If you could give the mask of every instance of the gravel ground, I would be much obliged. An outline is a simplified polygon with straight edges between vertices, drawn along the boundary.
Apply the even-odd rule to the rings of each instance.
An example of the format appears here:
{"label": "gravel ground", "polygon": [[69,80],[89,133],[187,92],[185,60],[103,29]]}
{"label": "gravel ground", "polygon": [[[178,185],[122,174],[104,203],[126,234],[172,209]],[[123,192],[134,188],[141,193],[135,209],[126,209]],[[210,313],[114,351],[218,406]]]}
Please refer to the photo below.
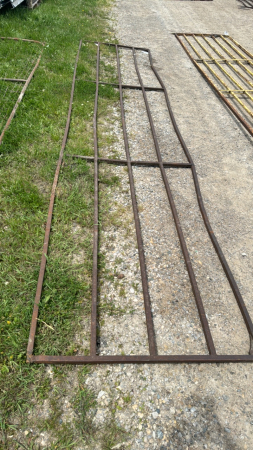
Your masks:
{"label": "gravel ground", "polygon": [[[215,0],[211,2],[184,2],[164,0],[118,0],[115,5],[112,18],[121,44],[150,47],[155,64],[167,88],[177,122],[195,162],[206,208],[215,233],[229,263],[250,312],[253,313],[252,289],[252,257],[253,221],[252,140],[232,115],[218,99],[194,67],[171,32],[228,33],[252,52],[252,11],[243,9],[236,0]],[[182,365],[121,365],[117,366],[95,367],[85,382],[97,392],[98,406],[93,422],[99,426],[111,417],[113,403],[116,422],[129,432],[126,442],[114,448],[149,449],[218,449],[253,449],[252,378],[252,366],[242,364]],[[154,168],[133,168],[141,223],[158,351],[165,354],[206,354],[206,346],[159,170]],[[111,191],[112,207],[110,212],[121,211],[122,225],[117,227],[108,225],[101,238],[101,248],[106,256],[106,267],[113,272],[116,282],[104,280],[101,287],[101,299],[110,297],[116,307],[126,308],[119,316],[101,315],[101,354],[125,353],[146,354],[148,350],[138,260],[126,170],[120,167],[114,169],[121,180],[121,186]],[[185,169],[166,169],[168,175],[218,354],[248,354],[249,338],[230,288],[204,228],[198,208],[190,172]],[[154,159],[155,155],[141,93],[136,91],[125,94],[126,117],[132,158]],[[173,133],[162,94],[149,92],[148,96],[164,160],[185,162],[185,158]],[[123,82],[137,83],[128,51],[123,56]],[[155,81],[150,71],[145,53],[139,53],[138,58],[144,83],[155,85]],[[125,155],[120,138],[116,145],[119,157]],[[115,119],[120,116],[115,110]],[[116,131],[120,137],[120,126]]]}

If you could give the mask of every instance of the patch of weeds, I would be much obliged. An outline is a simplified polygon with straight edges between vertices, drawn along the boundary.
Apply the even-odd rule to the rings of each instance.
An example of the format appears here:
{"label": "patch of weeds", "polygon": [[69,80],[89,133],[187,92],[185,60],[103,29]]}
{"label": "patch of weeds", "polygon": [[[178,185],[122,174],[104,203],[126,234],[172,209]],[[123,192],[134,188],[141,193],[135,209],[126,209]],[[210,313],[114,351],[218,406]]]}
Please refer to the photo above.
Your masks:
{"label": "patch of weeds", "polygon": [[100,314],[104,313],[110,316],[121,316],[125,314],[126,313],[126,309],[119,306],[116,306],[112,299],[108,299],[107,296],[104,296],[102,300],[100,301],[99,306],[99,310]]}
{"label": "patch of weeds", "polygon": [[120,282],[117,278],[114,282],[114,286],[116,290],[120,285]]}
{"label": "patch of weeds", "polygon": [[112,175],[108,176],[108,174],[100,176],[100,183],[106,184],[108,186],[115,186],[119,185],[119,177],[115,175]]}
{"label": "patch of weeds", "polygon": [[112,420],[105,425],[103,434],[101,440],[101,446],[102,450],[111,450],[111,448],[121,442],[125,439],[127,438],[128,434],[123,428],[117,425],[114,418]]}
{"label": "patch of weeds", "polygon": [[49,418],[45,419],[43,422],[43,430],[49,431],[52,430],[57,429],[58,426],[59,428],[60,419],[62,415],[62,410],[59,403],[59,398],[58,400],[57,396],[52,396],[51,394],[50,399],[50,414]]}
{"label": "patch of weeds", "polygon": [[86,366],[79,371],[79,383],[77,391],[72,403],[76,413],[77,417],[76,421],[75,421],[77,429],[79,430],[80,434],[86,441],[90,436],[95,433],[94,427],[92,423],[94,409],[96,406],[95,393],[86,386],[83,382],[85,377],[89,370]]}
{"label": "patch of weeds", "polygon": [[77,444],[79,440],[72,426],[68,423],[63,422],[61,418],[63,411],[61,405],[61,395],[50,396],[50,416],[42,421],[37,421],[36,425],[41,431],[54,434],[51,443],[50,448],[55,449],[68,449],[73,448]]}
{"label": "patch of weeds", "polygon": [[116,257],[115,261],[115,265],[118,266],[123,263],[123,259],[119,257]]}
{"label": "patch of weeds", "polygon": [[124,402],[127,404],[132,402],[132,398],[130,394],[126,395],[128,396],[123,397]]}
{"label": "patch of weeds", "polygon": [[122,297],[126,297],[126,295],[125,288],[122,286],[121,285],[119,292],[119,296]]}
{"label": "patch of weeds", "polygon": [[139,409],[141,412],[145,412],[145,410],[146,408],[144,403],[142,403],[139,405]]}
{"label": "patch of weeds", "polygon": [[105,270],[103,274],[103,278],[108,281],[112,282],[114,281],[114,277],[115,277],[114,273],[110,272],[109,270]]}
{"label": "patch of weeds", "polygon": [[61,257],[53,260],[49,259],[47,266],[39,319],[37,331],[37,342],[36,351],[39,355],[41,353],[50,354],[60,354],[66,352],[69,346],[69,342],[72,342],[76,328],[73,328],[73,316],[77,315],[80,310],[87,314],[90,312],[90,305],[86,304],[86,308],[77,301],[85,296],[89,297],[89,287],[77,278],[72,266],[63,262]]}

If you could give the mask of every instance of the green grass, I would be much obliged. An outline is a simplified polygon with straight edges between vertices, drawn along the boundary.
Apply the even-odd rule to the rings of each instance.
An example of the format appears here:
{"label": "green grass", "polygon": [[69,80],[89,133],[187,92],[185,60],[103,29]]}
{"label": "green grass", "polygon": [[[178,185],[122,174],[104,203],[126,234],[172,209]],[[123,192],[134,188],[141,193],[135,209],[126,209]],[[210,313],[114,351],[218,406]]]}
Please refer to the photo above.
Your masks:
{"label": "green grass", "polygon": [[[0,16],[1,35],[39,40],[46,43],[40,65],[22,101],[0,148],[0,219],[1,223],[0,272],[1,305],[0,328],[0,390],[0,448],[7,449],[25,448],[37,450],[36,440],[38,432],[47,430],[51,437],[50,448],[68,449],[90,438],[90,420],[87,413],[95,405],[93,393],[83,383],[87,368],[81,370],[82,377],[76,389],[69,380],[76,376],[77,370],[71,367],[53,368],[53,382],[45,366],[35,366],[26,364],[26,349],[37,282],[51,188],[66,122],[75,59],[80,39],[87,40],[112,40],[105,21],[109,0],[45,0],[33,12],[21,7],[1,11]],[[93,188],[92,164],[66,157],[61,172],[57,192],[47,265],[42,295],[35,347],[35,353],[60,354],[74,354],[79,349],[86,354],[87,348],[81,346],[77,337],[81,327],[81,322],[90,314],[91,278]],[[78,69],[71,127],[66,153],[92,155],[93,150],[92,129],[93,107],[95,88],[93,83],[85,83],[84,79],[94,79],[96,56],[96,47],[89,44],[82,47]],[[11,42],[5,47],[1,41],[0,52],[5,48],[5,66],[0,70],[12,77],[12,69],[6,62],[8,58],[15,59],[16,67],[15,75],[22,76],[28,52],[39,52],[39,46]],[[110,108],[118,98],[115,89],[105,86],[100,91],[98,120],[102,123]],[[62,395],[66,390],[77,416],[75,424],[60,423],[62,412]],[[102,197],[101,204],[106,215],[108,202],[106,189],[120,182],[109,170],[101,174]],[[50,397],[50,412],[48,417],[38,419],[28,414]],[[110,442],[114,442],[120,431],[113,426],[106,431],[107,437],[103,448],[110,448]],[[115,81],[115,71],[113,65],[102,64],[102,74],[105,79]],[[112,51],[107,49],[103,55],[110,61]],[[24,434],[25,429],[34,428],[33,433]],[[108,305],[110,313],[114,313],[112,305]],[[109,135],[106,143],[111,143]]]}

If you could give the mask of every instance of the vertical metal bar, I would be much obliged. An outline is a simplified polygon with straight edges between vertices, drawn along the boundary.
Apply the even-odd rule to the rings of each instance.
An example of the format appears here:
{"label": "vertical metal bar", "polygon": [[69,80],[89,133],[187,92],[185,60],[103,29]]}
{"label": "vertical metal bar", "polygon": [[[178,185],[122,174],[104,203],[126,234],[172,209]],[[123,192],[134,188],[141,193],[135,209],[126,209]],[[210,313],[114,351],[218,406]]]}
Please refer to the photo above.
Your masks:
{"label": "vertical metal bar", "polygon": [[95,356],[97,347],[97,302],[98,280],[98,214],[98,149],[97,126],[98,96],[99,86],[99,72],[100,50],[100,45],[98,42],[97,47],[97,56],[96,79],[96,88],[94,110],[93,124],[94,142],[94,212],[93,245],[93,261],[92,284],[92,296],[91,319],[91,329],[90,352],[91,356]]}
{"label": "vertical metal bar", "polygon": [[139,82],[142,87],[142,91],[147,112],[150,124],[154,142],[156,151],[161,173],[167,194],[173,216],[182,251],[189,276],[198,311],[203,330],[205,336],[208,349],[210,354],[216,354],[215,348],[209,326],[200,294],[195,276],[190,259],[190,257],[184,237],[176,208],[172,194],[163,164],[159,146],[151,113],[149,106],[147,97],[142,80],[138,67],[135,49],[133,49],[133,54],[135,67]]}
{"label": "vertical metal bar", "polygon": [[119,86],[121,113],[124,141],[127,160],[128,171],[132,203],[136,232],[139,256],[142,283],[144,302],[146,318],[146,322],[148,337],[150,355],[157,355],[157,351],[155,337],[154,326],[152,317],[148,284],[145,261],[145,258],[141,233],[141,227],[139,217],[134,185],[133,170],[132,170],[129,147],[125,118],[124,110],[123,95],[121,75],[119,52],[117,44],[116,47],[116,51]]}
{"label": "vertical metal bar", "polygon": [[[152,57],[149,50],[149,56],[151,67],[157,79],[164,90],[165,98],[171,119],[174,129],[178,137],[184,152],[191,166],[192,173],[199,207],[203,218],[204,223],[212,243],[221,263],[237,302],[250,336],[253,337],[253,324],[236,282],[224,255],[221,249],[210,224],[207,213],[205,209],[203,199],[201,193],[196,170],[195,166],[188,149],[177,125],[170,103],[167,91],[165,86],[162,80],[156,70],[153,64]],[[182,43],[180,38],[176,35],[177,38],[184,48],[188,54],[191,60],[195,63],[194,59],[190,54],[186,48]]]}
{"label": "vertical metal bar", "polygon": [[80,41],[77,55],[75,65],[73,77],[71,93],[69,105],[68,114],[64,135],[57,165],[53,183],[52,187],[47,221],[41,262],[39,275],[36,292],[33,312],[30,331],[27,350],[27,356],[28,362],[31,357],[33,353],[36,329],[39,309],[39,305],[41,297],[42,291],[48,251],[49,241],[53,211],[57,185],[60,171],[62,163],[64,151],[66,144],[70,127],[70,123],[74,93],[77,67],[82,41]]}

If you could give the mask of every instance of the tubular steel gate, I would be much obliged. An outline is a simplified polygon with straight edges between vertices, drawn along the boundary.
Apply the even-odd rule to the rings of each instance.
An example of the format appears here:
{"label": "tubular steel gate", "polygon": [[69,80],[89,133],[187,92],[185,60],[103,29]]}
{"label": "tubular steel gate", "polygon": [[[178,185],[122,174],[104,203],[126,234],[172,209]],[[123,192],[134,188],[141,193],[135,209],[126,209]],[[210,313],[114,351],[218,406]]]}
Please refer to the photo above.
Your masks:
{"label": "tubular steel gate", "polygon": [[[79,47],[75,65],[67,122],[52,189],[47,222],[41,263],[33,312],[27,352],[27,361],[31,363],[76,364],[157,363],[176,363],[253,362],[253,353],[250,346],[249,355],[217,355],[212,336],[193,268],[168,179],[164,168],[180,168],[191,171],[195,187],[198,203],[206,229],[231,287],[248,331],[251,344],[253,335],[253,324],[237,285],[211,227],[206,213],[201,194],[195,166],[190,154],[176,123],[165,86],[153,64],[150,49],[119,45],[95,43],[97,47],[96,84],[95,102],[93,123],[94,129],[94,157],[76,156],[94,162],[94,221],[93,254],[92,295],[91,327],[90,356],[65,356],[33,355],[37,323],[48,249],[51,225],[56,189],[69,130],[77,67],[82,40]],[[128,170],[132,203],[136,232],[141,274],[149,349],[150,355],[116,355],[100,356],[96,354],[97,342],[98,275],[98,251],[99,229],[98,224],[99,166],[100,162],[118,165],[125,165]],[[174,221],[188,274],[209,353],[205,355],[158,355],[151,307],[141,229],[135,190],[132,166],[146,166],[159,167]],[[108,84],[99,81],[100,51],[102,45],[114,46],[116,53],[118,84],[110,84],[119,89],[120,99],[121,116],[126,156],[126,160],[99,158],[98,152],[97,119],[99,88],[99,84]],[[142,92],[144,100],[157,157],[157,161],[131,161],[125,117],[123,97],[123,89],[136,89]],[[158,91],[163,92],[170,117],[179,142],[187,159],[187,163],[164,162],[162,158],[146,91]],[[131,50],[139,85],[128,85],[122,84],[121,67],[119,49],[126,49]],[[144,86],[139,69],[136,55],[137,51],[147,52],[149,58],[150,66],[161,87]]]}
{"label": "tubular steel gate", "polygon": [[194,64],[204,77],[251,135],[253,136],[253,55],[232,38],[224,35],[210,34],[176,33],[174,34]]}

